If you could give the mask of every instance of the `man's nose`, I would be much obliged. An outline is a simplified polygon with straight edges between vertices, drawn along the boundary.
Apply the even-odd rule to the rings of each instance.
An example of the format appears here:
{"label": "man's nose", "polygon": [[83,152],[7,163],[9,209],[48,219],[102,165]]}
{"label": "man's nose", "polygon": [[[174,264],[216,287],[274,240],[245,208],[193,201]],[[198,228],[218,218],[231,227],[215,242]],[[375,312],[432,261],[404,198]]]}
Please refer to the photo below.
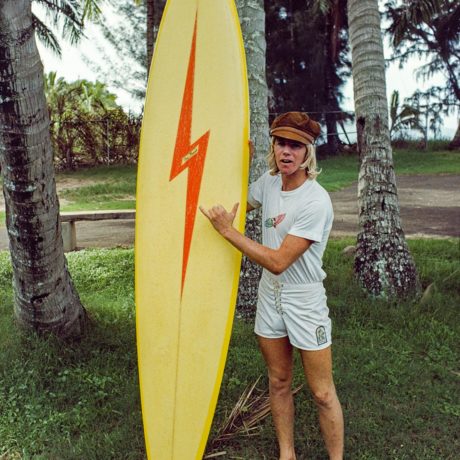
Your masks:
{"label": "man's nose", "polygon": [[283,154],[290,155],[292,153],[291,148],[289,145],[284,145],[282,151]]}

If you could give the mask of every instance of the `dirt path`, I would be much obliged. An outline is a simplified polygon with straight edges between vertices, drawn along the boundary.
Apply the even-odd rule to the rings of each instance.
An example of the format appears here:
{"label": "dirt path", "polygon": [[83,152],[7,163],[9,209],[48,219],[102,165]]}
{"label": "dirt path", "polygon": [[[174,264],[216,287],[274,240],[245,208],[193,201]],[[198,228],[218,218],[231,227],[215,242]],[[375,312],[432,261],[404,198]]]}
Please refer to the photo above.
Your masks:
{"label": "dirt path", "polygon": [[[63,191],[97,184],[100,182],[90,179],[84,179],[78,178],[80,179],[70,178],[65,178],[57,181],[56,186],[58,195]],[[5,206],[3,193],[0,193],[0,211],[5,211]],[[59,199],[61,207],[69,202],[61,197]]]}
{"label": "dirt path", "polygon": [[[460,237],[460,175],[452,175],[431,175],[399,176],[397,181],[403,227],[407,236],[412,237]],[[79,248],[92,247],[104,247],[127,246],[132,245],[134,240],[134,221],[116,221],[82,222],[77,222],[77,243]],[[331,193],[335,216],[332,236],[356,235],[358,227],[357,184],[353,185],[341,191]],[[65,188],[76,187],[90,184],[83,181],[74,184],[71,179],[58,184],[58,191]],[[0,227],[0,250],[8,248],[6,229]]]}
{"label": "dirt path", "polygon": [[[406,235],[415,237],[417,236],[460,237],[460,175],[428,175],[398,176],[397,183],[403,226]],[[335,218],[333,229],[333,235],[357,234],[358,227],[357,183],[341,191],[331,193],[331,198],[334,206]]]}

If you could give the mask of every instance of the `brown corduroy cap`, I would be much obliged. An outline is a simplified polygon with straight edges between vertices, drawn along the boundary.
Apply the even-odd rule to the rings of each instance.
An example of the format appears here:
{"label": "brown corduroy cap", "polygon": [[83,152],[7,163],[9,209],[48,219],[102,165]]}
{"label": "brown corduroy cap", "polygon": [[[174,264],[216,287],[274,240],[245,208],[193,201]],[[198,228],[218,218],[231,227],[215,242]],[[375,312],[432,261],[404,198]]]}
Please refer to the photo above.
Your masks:
{"label": "brown corduroy cap", "polygon": [[293,140],[306,144],[314,143],[321,131],[319,123],[313,120],[304,112],[287,112],[276,117],[271,126],[270,131],[270,135]]}

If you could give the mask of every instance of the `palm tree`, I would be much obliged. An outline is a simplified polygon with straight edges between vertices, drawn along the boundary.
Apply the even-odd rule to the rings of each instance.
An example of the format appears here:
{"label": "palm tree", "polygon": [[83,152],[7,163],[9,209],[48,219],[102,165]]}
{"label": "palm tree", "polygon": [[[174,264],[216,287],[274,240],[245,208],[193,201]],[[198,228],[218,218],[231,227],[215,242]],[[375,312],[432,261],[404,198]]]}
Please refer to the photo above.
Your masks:
{"label": "palm tree", "polygon": [[[70,277],[64,255],[59,217],[59,207],[54,176],[53,155],[49,131],[49,116],[44,93],[43,68],[35,41],[31,0],[1,0],[0,9],[0,161],[6,210],[6,220],[13,270],[15,314],[20,325],[39,332],[52,332],[61,337],[80,336],[86,323],[86,314]],[[53,5],[76,4],[70,1],[46,2]],[[94,1],[80,2],[80,6],[90,8]]]}
{"label": "palm tree", "polygon": [[360,157],[360,167],[358,188],[359,218],[360,229],[357,240],[357,248],[355,262],[355,271],[359,280],[370,294],[386,297],[413,295],[418,289],[416,269],[407,245],[401,223],[399,206],[389,133],[384,59],[380,25],[380,18],[377,0],[348,0],[348,8],[349,30],[352,54],[352,67],[357,133],[358,149]]}
{"label": "palm tree", "polygon": [[[393,59],[399,61],[401,65],[413,56],[427,58],[427,62],[417,73],[426,80],[439,72],[446,78],[446,85],[434,91],[434,87],[429,89],[427,93],[436,93],[436,98],[443,106],[445,113],[458,111],[460,107],[460,6],[459,2],[448,0],[412,0],[408,2],[403,2],[396,0],[386,0],[386,17],[391,22],[387,30],[391,36],[394,52]],[[454,139],[451,144],[451,148],[458,148],[460,143]],[[460,132],[460,122],[457,131]]]}
{"label": "palm tree", "polygon": [[401,105],[399,99],[399,92],[395,90],[392,94],[390,104],[390,138],[393,138],[394,133],[401,132],[404,128],[413,129],[421,131],[423,134],[423,128],[420,122],[420,117],[421,113],[420,109],[406,102]]}
{"label": "palm tree", "polygon": [[130,124],[128,117],[116,103],[116,95],[108,91],[106,85],[98,81],[78,80],[68,84],[62,77],[58,79],[55,72],[51,72],[45,76],[45,91],[50,117],[50,131],[54,153],[55,165],[63,165],[67,169],[73,169],[80,163],[93,164],[109,162],[122,152],[126,159],[137,146],[129,144],[121,149],[113,148],[112,143],[121,135],[128,132]]}
{"label": "palm tree", "polygon": [[[100,0],[35,0],[31,0],[35,3],[42,6],[53,20],[54,26],[62,25],[60,34],[64,39],[68,39],[71,44],[76,44],[81,38],[85,20],[96,18],[102,13],[99,7]],[[32,21],[37,37],[44,45],[53,50],[56,54],[60,56],[62,51],[60,46],[59,41],[49,26],[36,15],[32,13]]]}
{"label": "palm tree", "polygon": [[[237,5],[244,39],[248,71],[250,106],[251,121],[250,125],[251,137],[254,144],[255,150],[250,173],[250,182],[255,181],[267,168],[265,156],[268,152],[269,145],[268,126],[268,94],[265,71],[266,42],[265,37],[265,13],[263,0],[238,0]],[[257,289],[261,271],[260,267],[243,257],[237,305],[240,310],[244,309],[247,312],[254,312],[257,301]],[[261,215],[257,212],[253,212],[247,215],[246,233],[251,239],[261,240]]]}
{"label": "palm tree", "polygon": [[161,19],[166,2],[166,0],[145,0],[146,5],[147,9],[147,72],[149,72],[151,60],[153,55],[154,45],[156,40]]}

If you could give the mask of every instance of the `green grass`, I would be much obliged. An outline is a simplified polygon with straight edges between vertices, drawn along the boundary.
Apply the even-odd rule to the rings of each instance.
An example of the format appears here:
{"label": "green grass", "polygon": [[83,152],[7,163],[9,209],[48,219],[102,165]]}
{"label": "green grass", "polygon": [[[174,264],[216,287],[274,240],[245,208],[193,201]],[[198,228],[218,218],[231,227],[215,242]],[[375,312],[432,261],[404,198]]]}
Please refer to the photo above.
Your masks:
{"label": "green grass", "polygon": [[65,200],[61,210],[65,211],[113,209],[135,209],[136,180],[136,166],[125,166],[101,167],[79,170],[75,172],[62,174],[57,174],[57,181],[65,182],[68,179],[84,181],[91,181],[90,185],[83,185],[79,187],[64,189],[59,194],[60,198]]}
{"label": "green grass", "polygon": [[320,184],[330,192],[340,190],[350,185],[357,180],[359,168],[359,164],[357,156],[338,156],[340,157],[324,159],[318,162],[318,166],[321,171],[317,179]]}
{"label": "green grass", "polygon": [[460,152],[446,151],[429,152],[409,150],[397,150],[394,154],[395,169],[398,174],[408,175],[411,174],[460,174]]}
{"label": "green grass", "polygon": [[[439,174],[460,174],[460,152],[438,151],[394,150],[393,155],[395,170],[398,175]],[[357,156],[348,155],[335,158],[330,158],[319,161],[319,167],[323,171],[318,177],[318,181],[330,192],[340,190],[348,186],[357,181],[359,168],[359,162]]]}
{"label": "green grass", "polygon": [[57,173],[57,181],[68,178],[95,179],[100,179],[104,180],[108,178],[111,180],[135,181],[137,166],[135,165],[119,165],[115,166],[100,166],[88,168],[84,168],[73,171],[66,171]]}
{"label": "green grass", "polygon": [[94,250],[74,253],[68,257],[70,269],[82,300],[91,315],[91,330],[81,342],[65,346],[53,338],[42,339],[32,335],[24,335],[17,330],[12,319],[11,282],[11,270],[7,252],[0,252],[0,325],[1,329],[0,356],[0,458],[43,459],[142,459],[144,454],[138,387],[135,341],[135,326],[133,290],[133,251],[113,250]]}
{"label": "green grass", "polygon": [[[434,282],[434,295],[425,303],[395,303],[370,300],[355,283],[352,272],[352,260],[341,255],[342,248],[354,242],[350,239],[334,239],[329,244],[324,261],[328,276],[326,284],[334,329],[334,362],[335,380],[346,418],[346,459],[456,459],[458,454],[458,433],[460,406],[458,401],[460,324],[458,310],[460,304],[459,263],[459,240],[411,240],[409,244],[416,261],[423,288]],[[68,255],[69,266],[80,295],[92,319],[91,329],[81,342],[65,346],[54,339],[42,339],[19,332],[13,322],[10,261],[6,252],[0,254],[0,459],[143,459],[145,455],[137,383],[133,286],[133,250],[83,250]],[[251,324],[236,319],[211,438],[238,399],[244,388],[266,372],[256,345]],[[314,406],[306,389],[296,396],[296,435],[300,459],[322,459],[326,456],[316,422]],[[266,419],[256,437],[241,436],[221,445],[214,446],[214,452],[227,451],[226,457],[250,460],[275,459],[277,451],[271,419]],[[297,362],[295,384],[304,380]],[[266,388],[266,377],[259,382],[260,388]]]}

